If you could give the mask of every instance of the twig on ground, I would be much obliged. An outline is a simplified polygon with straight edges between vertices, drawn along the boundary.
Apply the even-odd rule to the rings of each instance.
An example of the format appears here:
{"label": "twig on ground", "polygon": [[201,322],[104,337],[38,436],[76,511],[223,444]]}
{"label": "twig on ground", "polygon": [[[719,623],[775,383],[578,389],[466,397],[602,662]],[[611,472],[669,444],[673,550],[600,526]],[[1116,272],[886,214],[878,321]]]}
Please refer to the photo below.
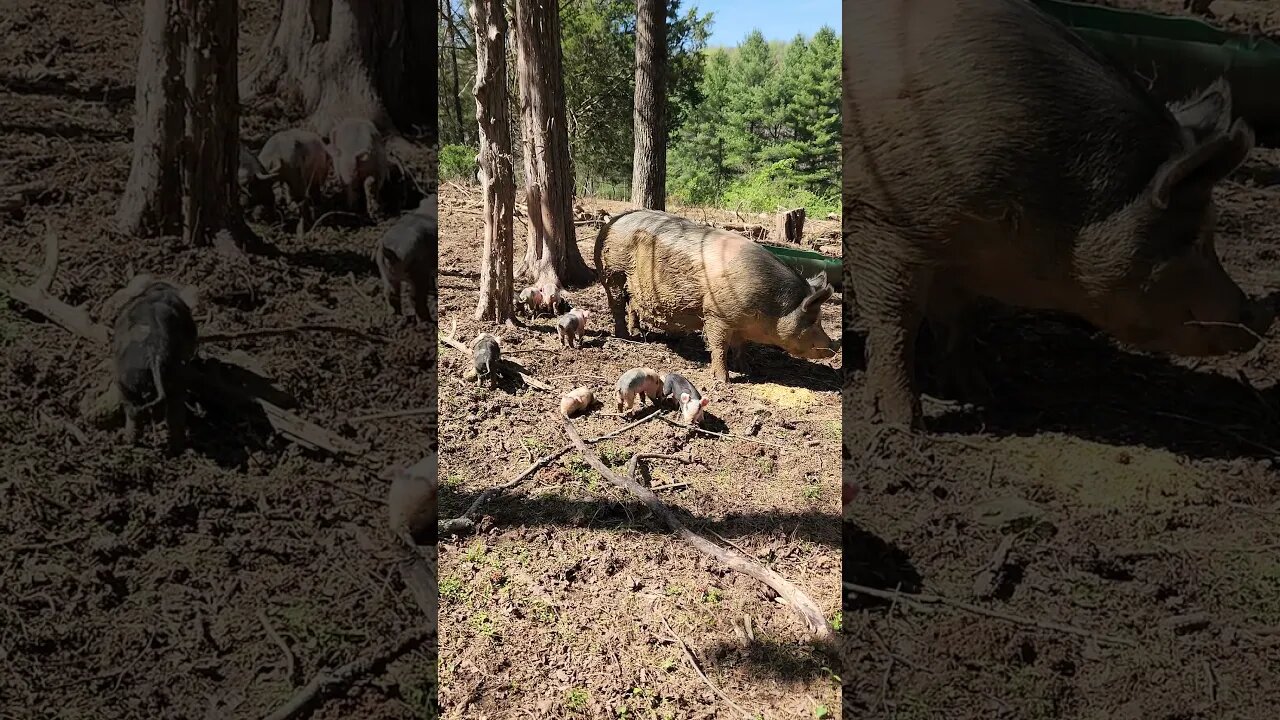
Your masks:
{"label": "twig on ground", "polygon": [[324,693],[339,686],[347,685],[362,676],[370,673],[436,635],[434,628],[419,627],[377,650],[353,661],[332,672],[322,671],[283,705],[267,716],[264,720],[287,720],[296,716]]}
{"label": "twig on ground", "polygon": [[568,417],[559,415],[566,433],[576,446],[583,459],[604,478],[641,500],[650,511],[665,522],[669,528],[697,550],[729,567],[769,586],[799,614],[816,638],[823,641],[831,636],[831,629],[822,613],[810,598],[782,576],[752,560],[732,555],[719,546],[690,530],[649,490],[628,477],[623,477],[606,465],[597,454],[591,451]]}
{"label": "twig on ground", "polygon": [[660,620],[666,630],[681,648],[690,665],[704,682],[714,693],[720,697],[732,708],[744,717],[750,719],[756,717],[738,705],[715,685],[702,670],[699,666],[696,659],[683,639],[673,630],[664,617]]}
{"label": "twig on ground", "polygon": [[406,410],[390,411],[352,417],[348,418],[348,422],[354,423],[377,420],[417,416],[424,415],[428,415],[434,412],[438,412],[438,408],[415,408]]}
{"label": "twig on ground", "polygon": [[286,679],[290,686],[294,683],[296,668],[296,660],[294,655],[288,645],[275,629],[272,625],[265,611],[260,609],[257,614],[259,621],[267,635],[281,650],[286,660]]}
{"label": "twig on ground", "polygon": [[785,445],[757,439],[752,437],[730,433],[720,433],[704,429],[697,426],[680,423],[665,417],[662,420],[673,426],[701,433],[707,435],[724,438],[730,438],[782,449],[789,449]]}
{"label": "twig on ground", "polygon": [[654,492],[690,486],[690,482],[678,482],[651,487],[650,490]]}
{"label": "twig on ground", "polygon": [[224,342],[229,340],[297,335],[308,332],[328,332],[356,337],[373,342],[382,343],[386,342],[386,338],[370,334],[357,329],[338,325],[324,324],[303,324],[294,326],[275,328],[261,328],[230,332],[210,332],[201,334],[197,340],[201,343]]}
{"label": "twig on ground", "polygon": [[996,610],[989,609],[938,595],[892,592],[843,581],[844,588],[854,592],[890,600],[897,598],[901,599],[903,603],[919,609],[931,604],[940,604],[964,611],[1025,626],[1075,635],[1092,639],[1100,643],[1129,647],[1137,647],[1138,643],[1130,639],[1101,634],[1073,626],[1051,621],[1022,617]]}

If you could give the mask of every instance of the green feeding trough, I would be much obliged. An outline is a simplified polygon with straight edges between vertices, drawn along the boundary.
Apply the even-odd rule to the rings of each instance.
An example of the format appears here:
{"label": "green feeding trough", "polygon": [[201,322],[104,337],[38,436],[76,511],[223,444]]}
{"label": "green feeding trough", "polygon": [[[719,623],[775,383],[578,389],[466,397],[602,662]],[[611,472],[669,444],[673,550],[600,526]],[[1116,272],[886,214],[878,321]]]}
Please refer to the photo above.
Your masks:
{"label": "green feeding trough", "polygon": [[1169,16],[1058,0],[1030,0],[1034,5],[1071,28],[1087,43],[1135,72],[1149,84],[1153,94],[1165,102],[1184,98],[1225,75],[1232,89],[1234,115],[1245,119],[1255,131],[1259,144],[1272,147],[1280,145],[1280,43],[1266,37],[1256,37],[1223,31],[1194,18]]}
{"label": "green feeding trough", "polygon": [[837,290],[842,291],[842,260],[838,258],[832,258],[817,252],[788,247],[760,243],[761,246],[772,254],[783,263],[795,269],[807,278],[820,274],[825,274],[829,283]]}

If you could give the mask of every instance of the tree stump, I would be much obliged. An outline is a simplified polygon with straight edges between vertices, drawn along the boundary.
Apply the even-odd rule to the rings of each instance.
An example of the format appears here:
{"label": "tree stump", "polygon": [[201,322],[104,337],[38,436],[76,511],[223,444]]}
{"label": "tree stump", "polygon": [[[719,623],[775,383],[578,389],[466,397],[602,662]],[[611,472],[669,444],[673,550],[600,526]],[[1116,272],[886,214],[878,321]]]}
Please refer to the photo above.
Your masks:
{"label": "tree stump", "polygon": [[780,241],[784,240],[793,243],[800,244],[802,240],[805,217],[805,208],[796,208],[778,214],[777,219],[774,239]]}

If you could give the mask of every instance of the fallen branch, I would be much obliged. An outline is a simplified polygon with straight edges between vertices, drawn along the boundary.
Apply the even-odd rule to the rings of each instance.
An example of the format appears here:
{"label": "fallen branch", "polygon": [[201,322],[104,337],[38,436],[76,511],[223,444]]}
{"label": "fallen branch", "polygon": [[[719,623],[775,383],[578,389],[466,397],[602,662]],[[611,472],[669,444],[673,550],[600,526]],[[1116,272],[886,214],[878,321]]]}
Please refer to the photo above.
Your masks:
{"label": "fallen branch", "polygon": [[385,338],[377,336],[352,328],[338,325],[324,324],[303,324],[295,326],[276,328],[262,328],[231,332],[218,332],[202,333],[198,339],[200,343],[223,342],[230,340],[268,337],[291,336],[309,332],[328,332],[356,337],[373,342],[386,342]]}
{"label": "fallen branch", "polygon": [[691,425],[680,423],[664,417],[663,420],[673,426],[686,429],[708,435],[723,438],[729,438],[782,449],[790,449],[786,446],[781,444],[757,439],[752,437],[727,433],[720,433],[704,429],[695,425]]}
{"label": "fallen branch", "polygon": [[713,692],[720,697],[733,709],[746,718],[751,719],[756,717],[739,706],[716,686],[701,669],[691,650],[681,637],[675,633],[665,618],[660,618],[664,627],[681,648],[685,657],[698,675]]}
{"label": "fallen branch", "polygon": [[419,627],[376,651],[343,666],[332,672],[322,671],[300,690],[287,702],[271,714],[266,716],[265,720],[287,720],[297,715],[323,694],[341,686],[348,685],[360,677],[368,674],[385,665],[425,641],[436,636],[435,628]]}
{"label": "fallen branch", "polygon": [[538,470],[572,449],[574,445],[568,445],[533,462],[530,466],[509,482],[486,489],[475,499],[470,507],[459,517],[438,522],[438,533],[454,533],[469,530],[474,524],[472,518],[479,508],[496,496],[501,494],[517,486]]}
{"label": "fallen branch", "polygon": [[937,595],[906,593],[884,590],[846,582],[842,583],[846,590],[888,600],[901,600],[906,604],[917,608],[934,604],[944,605],[967,612],[1020,625],[1075,635],[1091,639],[1100,643],[1128,647],[1138,647],[1138,642],[1129,639],[1101,634],[1073,626],[1051,621],[1022,617]]}
{"label": "fallen branch", "polygon": [[590,449],[567,417],[559,415],[566,433],[576,446],[583,459],[605,478],[615,485],[626,490],[639,499],[674,532],[700,552],[719,561],[731,569],[742,573],[767,585],[791,605],[817,639],[824,640],[831,636],[831,628],[816,605],[810,598],[779,574],[753,561],[732,555],[717,545],[690,530],[650,491],[629,478],[620,475],[611,469]]}
{"label": "fallen branch", "polygon": [[[538,380],[525,372],[513,362],[502,358],[501,362],[504,362],[516,368],[521,379],[529,386],[546,391],[553,391],[553,387]],[[461,353],[467,358],[471,358],[471,351],[463,344],[442,331],[437,330],[439,339],[450,347]]]}
{"label": "fallen branch", "polygon": [[[633,479],[637,479],[637,472],[639,468],[638,462],[643,459],[661,459],[677,461],[683,464],[688,464],[692,462],[692,458],[684,455],[676,455],[653,453],[636,453],[630,460],[627,466],[627,476]],[[675,486],[686,485],[689,483],[676,483]],[[653,490],[657,488],[649,488]]]}
{"label": "fallen branch", "polygon": [[[191,387],[196,388],[213,387],[217,393],[239,401],[258,404],[275,431],[303,446],[336,454],[361,454],[365,448],[354,446],[339,436],[284,409],[248,390],[221,380],[213,374],[201,371],[195,363],[189,366]],[[30,287],[0,287],[7,295],[62,327],[101,346],[110,345],[110,331],[106,326],[93,322],[85,309],[72,307],[47,293],[58,270],[58,242],[56,234],[49,230],[45,239],[46,256],[40,276]],[[105,415],[114,412],[121,400],[116,392],[104,398],[104,402],[114,402],[116,407],[103,407],[96,409]]]}

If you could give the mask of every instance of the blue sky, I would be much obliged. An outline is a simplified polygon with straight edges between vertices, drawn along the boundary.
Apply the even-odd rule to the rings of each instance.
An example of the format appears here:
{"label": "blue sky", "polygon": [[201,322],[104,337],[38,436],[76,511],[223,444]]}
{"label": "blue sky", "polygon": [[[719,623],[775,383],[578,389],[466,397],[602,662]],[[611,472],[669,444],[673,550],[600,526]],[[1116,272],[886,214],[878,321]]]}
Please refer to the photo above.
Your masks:
{"label": "blue sky", "polygon": [[697,7],[700,13],[713,10],[714,18],[708,45],[736,46],[754,29],[760,29],[767,40],[790,40],[797,34],[811,35],[825,24],[840,32],[840,0],[783,0],[771,2],[764,0],[685,0],[681,4],[682,11],[691,6]]}

